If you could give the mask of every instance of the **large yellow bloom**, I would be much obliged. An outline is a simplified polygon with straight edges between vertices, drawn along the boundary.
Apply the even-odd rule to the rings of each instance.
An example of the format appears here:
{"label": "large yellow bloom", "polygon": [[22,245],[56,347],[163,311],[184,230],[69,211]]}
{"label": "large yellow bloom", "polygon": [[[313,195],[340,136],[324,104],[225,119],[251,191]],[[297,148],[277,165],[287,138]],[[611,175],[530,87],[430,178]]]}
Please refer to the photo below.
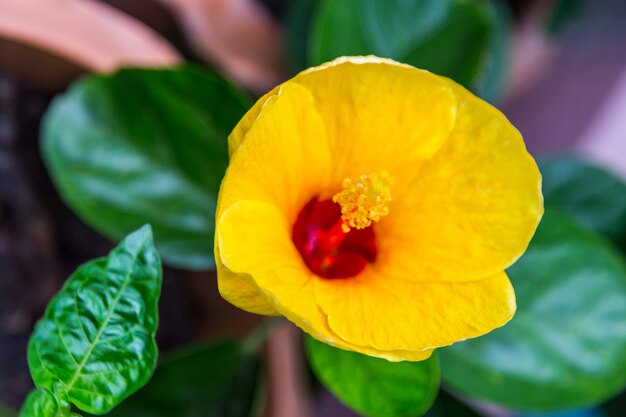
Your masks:
{"label": "large yellow bloom", "polygon": [[521,135],[500,112],[450,80],[397,62],[373,57],[342,58],[303,72],[263,96],[238,124],[229,138],[231,161],[221,187],[217,209],[216,256],[221,296],[244,310],[265,315],[283,315],[317,339],[334,346],[392,360],[422,360],[431,355],[433,349],[487,333],[509,321],[516,308],[513,289],[504,270],[523,254],[542,215],[541,177],[535,163],[526,150]]}

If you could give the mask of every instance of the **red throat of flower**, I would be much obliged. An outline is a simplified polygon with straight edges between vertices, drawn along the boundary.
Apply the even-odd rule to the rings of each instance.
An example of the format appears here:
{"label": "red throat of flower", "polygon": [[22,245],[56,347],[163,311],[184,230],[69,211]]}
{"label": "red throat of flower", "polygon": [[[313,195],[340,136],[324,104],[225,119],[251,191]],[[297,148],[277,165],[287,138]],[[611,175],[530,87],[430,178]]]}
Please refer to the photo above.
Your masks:
{"label": "red throat of flower", "polygon": [[300,212],[293,226],[293,240],[305,263],[314,274],[326,278],[346,278],[358,275],[368,264],[375,262],[378,252],[375,232],[372,224],[378,221],[389,212],[391,178],[384,172],[361,176],[355,180],[347,179],[343,182],[343,190],[331,199],[321,200],[316,197],[309,201]]}

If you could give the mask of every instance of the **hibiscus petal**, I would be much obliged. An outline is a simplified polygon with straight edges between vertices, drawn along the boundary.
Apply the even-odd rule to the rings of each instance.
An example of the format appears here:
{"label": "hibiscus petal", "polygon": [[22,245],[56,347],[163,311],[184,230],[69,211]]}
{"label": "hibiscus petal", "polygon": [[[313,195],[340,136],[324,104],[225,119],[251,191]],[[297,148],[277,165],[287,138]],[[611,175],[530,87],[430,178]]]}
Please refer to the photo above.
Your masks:
{"label": "hibiscus petal", "polygon": [[541,193],[541,175],[532,157],[527,153],[521,135],[497,109],[472,95],[466,90],[450,81],[459,102],[455,126],[448,140],[434,158],[421,168],[419,174],[403,194],[394,199],[388,216],[377,225],[377,234],[380,238],[379,262],[403,270],[405,279],[417,281],[467,281],[485,278],[505,269],[521,256],[533,235],[543,213],[543,201]]}
{"label": "hibiscus petal", "polygon": [[321,309],[328,317],[328,324],[332,331],[350,343],[358,345],[368,345],[377,350],[402,349],[412,351],[417,351],[450,345],[455,342],[485,334],[509,321],[515,312],[515,296],[509,280],[504,272],[483,280],[468,282],[417,282],[404,280],[392,275],[397,272],[373,267],[360,276],[352,279],[315,281],[315,297]]}
{"label": "hibiscus petal", "polygon": [[245,134],[245,138],[234,152],[220,189],[217,218],[233,203],[245,199],[271,202],[279,207],[293,222],[303,206],[314,196],[326,189],[330,172],[330,160],[324,124],[312,105],[313,98],[308,90],[296,84],[286,84],[281,86],[275,95],[270,95],[261,108],[258,115]]}
{"label": "hibiscus petal", "polygon": [[401,190],[417,173],[420,165],[438,151],[445,142],[454,124],[456,109],[456,98],[446,80],[429,72],[390,60],[373,57],[350,57],[339,59],[303,72],[287,83],[298,83],[309,89],[313,95],[315,107],[325,123],[333,165],[333,179],[335,188],[340,188],[342,180],[384,170],[396,177],[396,190]]}

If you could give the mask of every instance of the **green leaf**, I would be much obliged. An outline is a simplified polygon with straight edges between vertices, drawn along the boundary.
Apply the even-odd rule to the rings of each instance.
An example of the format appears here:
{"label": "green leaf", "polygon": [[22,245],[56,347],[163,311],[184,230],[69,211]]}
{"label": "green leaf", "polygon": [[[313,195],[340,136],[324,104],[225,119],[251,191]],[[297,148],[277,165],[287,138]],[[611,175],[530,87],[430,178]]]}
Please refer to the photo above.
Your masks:
{"label": "green leaf", "polygon": [[318,65],[344,55],[365,55],[373,53],[364,36],[358,14],[358,10],[362,0],[320,0],[318,5],[318,9],[314,14],[308,48],[310,65]]}
{"label": "green leaf", "polygon": [[495,22],[489,10],[489,3],[485,2],[466,0],[456,0],[454,5],[443,27],[431,35],[428,41],[415,47],[402,61],[450,78],[467,87],[472,87],[474,82],[480,75],[480,71],[489,49],[489,42],[495,27]]}
{"label": "green leaf", "polygon": [[447,76],[492,100],[496,99],[503,87],[508,61],[508,21],[490,1],[466,0],[322,0],[314,16],[309,37],[309,50],[310,64],[316,65],[344,55],[363,55],[372,54],[397,60]]}
{"label": "green leaf", "polygon": [[249,106],[248,100],[212,72],[195,67],[182,67],[175,69],[124,69],[112,75],[87,77],[74,84],[68,92],[55,100],[45,116],[42,134],[43,156],[52,179],[64,200],[84,221],[109,238],[117,240],[146,223],[153,224],[157,246],[165,261],[172,266],[193,269],[209,269],[214,266],[212,251],[214,230],[215,203],[220,183],[228,163],[226,137]]}
{"label": "green leaf", "polygon": [[295,74],[307,68],[308,64],[308,38],[313,17],[318,0],[296,0],[289,3],[285,19],[285,29],[287,33],[287,44],[289,63],[291,72]]}
{"label": "green leaf", "polygon": [[444,381],[464,395],[490,401],[512,409],[528,411],[544,411],[589,406],[600,402],[614,395],[626,385],[626,262],[612,245],[600,236],[579,226],[565,215],[548,208],[527,252],[508,272],[516,291],[518,310],[512,321],[502,328],[482,337],[439,350]]}
{"label": "green leaf", "polygon": [[406,56],[418,45],[423,43],[437,30],[444,26],[452,7],[453,0],[365,0],[358,5],[364,34],[373,53],[381,56],[394,57]]}
{"label": "green leaf", "polygon": [[482,98],[496,104],[501,99],[504,94],[510,67],[511,33],[511,19],[510,12],[504,2],[498,1],[491,1],[485,8],[486,12],[490,15],[489,19],[492,23],[493,28],[489,37],[487,51],[483,56],[477,76],[473,80],[471,84],[471,89]]}
{"label": "green leaf", "polygon": [[30,393],[20,411],[19,417],[69,417],[69,408],[61,410],[54,395],[45,389],[37,388]]}
{"label": "green leaf", "polygon": [[584,226],[602,234],[619,243],[620,239],[626,240],[626,183],[614,175],[603,169],[571,156],[560,156],[541,161],[539,165],[543,176],[543,183],[542,187],[546,205],[556,207],[574,218]]}
{"label": "green leaf", "polygon": [[435,354],[429,359],[419,362],[393,362],[335,348],[307,336],[306,341],[306,350],[309,362],[314,372],[321,382],[341,401],[356,412],[369,417],[398,417],[419,416],[426,412],[434,402],[438,390],[440,376],[438,359]]}
{"label": "green leaf", "polygon": [[60,382],[70,401],[83,411],[98,414],[107,412],[145,384],[152,374],[156,365],[157,347],[154,338],[158,322],[157,304],[161,285],[161,269],[159,257],[153,245],[150,226],[144,226],[123,240],[108,256],[85,264],[76,271],[49,304],[44,316],[37,324],[28,346],[28,363],[36,387],[52,390]]}
{"label": "green leaf", "polygon": [[151,381],[142,389],[110,413],[109,417],[202,417],[206,416],[223,417],[250,417],[254,415],[258,405],[261,383],[260,365],[257,356],[243,349],[241,344],[233,342],[221,342],[203,346],[199,346],[165,359],[158,367]]}

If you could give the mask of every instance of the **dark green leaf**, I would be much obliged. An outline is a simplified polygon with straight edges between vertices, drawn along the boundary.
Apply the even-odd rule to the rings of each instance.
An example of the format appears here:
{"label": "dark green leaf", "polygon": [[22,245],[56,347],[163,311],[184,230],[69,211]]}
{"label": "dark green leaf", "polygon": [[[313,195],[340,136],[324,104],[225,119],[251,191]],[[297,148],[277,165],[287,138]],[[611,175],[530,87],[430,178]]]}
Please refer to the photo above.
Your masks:
{"label": "dark green leaf", "polygon": [[425,42],[435,31],[443,26],[450,13],[453,0],[365,0],[360,2],[359,9],[364,36],[371,48],[371,52],[379,56],[398,57],[406,56],[417,46]]}
{"label": "dark green leaf", "polygon": [[65,285],[50,303],[42,320],[38,323],[28,345],[28,360],[30,371],[36,386],[50,390],[60,381],[70,401],[83,411],[98,414],[107,412],[146,383],[156,367],[157,349],[154,337],[158,322],[157,304],[161,285],[161,267],[159,257],[153,245],[151,229],[147,225],[125,238],[108,256],[83,265],[71,276]]}
{"label": "dark green leaf", "polygon": [[44,389],[39,388],[32,391],[28,396],[20,412],[19,417],[65,417],[69,416],[69,409],[59,410],[59,406],[53,394]]}
{"label": "dark green leaf", "polygon": [[601,168],[585,162],[575,157],[562,156],[547,159],[539,163],[543,178],[543,192],[546,205],[556,207],[574,218],[584,226],[603,234],[615,241],[626,238],[626,183],[612,174]]}
{"label": "dark green leaf", "polygon": [[447,76],[467,87],[471,87],[475,79],[479,76],[490,45],[489,41],[495,28],[495,22],[486,2],[463,0],[456,0],[455,4],[441,29],[432,34],[429,40],[414,48],[402,61],[420,68],[426,69],[441,75]]}
{"label": "dark green leaf", "polygon": [[503,85],[507,66],[508,29],[507,22],[490,1],[470,0],[322,0],[315,14],[309,37],[309,47],[310,63],[315,65],[343,55],[361,55],[372,54],[397,60],[450,77],[490,99],[496,99]]}
{"label": "dark green leaf", "polygon": [[440,390],[434,405],[424,417],[480,417],[480,415],[475,412],[456,398],[442,390]]}
{"label": "dark green leaf", "polygon": [[358,15],[358,10],[361,0],[320,0],[313,18],[308,50],[310,65],[317,65],[345,55],[366,55],[372,52],[371,48],[366,42]]}
{"label": "dark green leaf", "polygon": [[287,44],[289,59],[290,69],[292,73],[297,73],[307,68],[308,64],[308,38],[313,15],[316,9],[317,0],[296,0],[290,2],[285,19],[285,27],[287,34]]}
{"label": "dark green leaf", "polygon": [[43,155],[53,181],[67,204],[90,225],[111,239],[120,239],[146,222],[153,225],[158,248],[165,261],[174,266],[192,269],[210,269],[214,264],[212,253],[216,196],[228,161],[226,137],[248,107],[249,101],[213,73],[196,67],[163,70],[129,69],[105,76],[91,76],[75,83],[67,93],[54,101],[45,118],[42,136]]}
{"label": "dark green leaf", "polygon": [[515,288],[518,301],[518,310],[512,321],[502,328],[482,337],[439,350],[444,381],[465,395],[487,400],[514,409],[529,411],[542,411],[589,406],[600,402],[614,395],[626,385],[626,264],[623,257],[602,237],[577,225],[565,215],[548,209],[527,252],[508,272]]}
{"label": "dark green leaf", "polygon": [[306,341],[306,350],[310,365],[321,382],[342,402],[360,414],[370,417],[417,417],[426,412],[433,403],[437,395],[440,375],[438,358],[434,355],[425,361],[417,362],[393,362],[335,348],[307,336]]}
{"label": "dark green leaf", "polygon": [[110,417],[252,417],[256,410],[261,386],[259,361],[256,356],[242,349],[241,345],[233,342],[221,342],[210,345],[198,347],[165,359],[158,367],[151,381],[142,389],[109,414]]}
{"label": "dark green leaf", "polygon": [[553,36],[558,35],[566,29],[569,23],[576,18],[580,17],[582,9],[585,4],[584,0],[557,0],[552,6],[553,9],[546,22],[546,29],[549,34]]}
{"label": "dark green leaf", "polygon": [[500,100],[504,93],[507,81],[507,76],[509,72],[511,43],[510,24],[511,24],[510,13],[505,3],[500,1],[490,1],[491,6],[484,6],[487,12],[490,16],[490,21],[494,23],[488,43],[488,48],[481,61],[479,72],[472,82],[471,89],[482,98],[491,102],[496,103]]}

